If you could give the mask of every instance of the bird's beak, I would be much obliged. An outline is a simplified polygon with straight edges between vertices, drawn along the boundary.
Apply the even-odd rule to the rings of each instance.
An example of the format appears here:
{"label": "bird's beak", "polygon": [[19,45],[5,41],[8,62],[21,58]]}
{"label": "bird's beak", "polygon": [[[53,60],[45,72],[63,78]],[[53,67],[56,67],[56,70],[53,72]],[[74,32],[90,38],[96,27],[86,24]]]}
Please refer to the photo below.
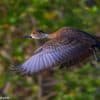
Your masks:
{"label": "bird's beak", "polygon": [[43,34],[45,33],[41,34],[43,33],[39,34],[35,34],[27,35],[23,36],[23,38],[30,38],[37,39],[41,39],[48,38],[48,34]]}

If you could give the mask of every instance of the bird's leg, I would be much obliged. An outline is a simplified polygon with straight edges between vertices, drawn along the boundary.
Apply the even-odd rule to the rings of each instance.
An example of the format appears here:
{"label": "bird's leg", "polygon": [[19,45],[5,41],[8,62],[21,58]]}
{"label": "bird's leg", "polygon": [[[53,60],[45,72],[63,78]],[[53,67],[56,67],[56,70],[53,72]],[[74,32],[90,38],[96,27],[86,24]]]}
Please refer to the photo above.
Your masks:
{"label": "bird's leg", "polygon": [[94,57],[96,61],[96,62],[100,62],[100,57],[98,57],[96,53],[96,49],[94,47],[93,53]]}
{"label": "bird's leg", "polygon": [[63,65],[62,63],[59,67],[59,69],[64,70],[68,69],[67,68],[66,66],[68,65],[65,63]]}
{"label": "bird's leg", "polygon": [[65,67],[64,64],[61,64],[59,67],[59,69],[63,69]]}
{"label": "bird's leg", "polygon": [[[56,85],[57,81],[56,82],[54,78],[54,74],[53,70],[46,70],[42,72],[38,75],[39,87],[40,85],[39,93],[38,98],[39,96],[39,100],[48,100],[50,98],[54,97],[55,95],[56,97],[56,92],[54,90],[54,86]],[[48,99],[46,99],[47,97]]]}
{"label": "bird's leg", "polygon": [[92,62],[93,66],[95,66],[98,70],[100,67],[98,66],[98,62],[100,62],[100,58],[98,58],[96,53],[96,49],[94,47],[93,54],[95,61]]}

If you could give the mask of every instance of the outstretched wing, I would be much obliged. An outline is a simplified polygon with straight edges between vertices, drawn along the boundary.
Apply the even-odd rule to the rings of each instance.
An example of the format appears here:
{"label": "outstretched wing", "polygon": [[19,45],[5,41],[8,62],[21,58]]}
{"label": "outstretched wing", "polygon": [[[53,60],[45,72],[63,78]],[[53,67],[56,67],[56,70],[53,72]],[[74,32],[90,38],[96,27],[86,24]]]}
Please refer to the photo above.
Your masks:
{"label": "outstretched wing", "polygon": [[[83,44],[76,41],[71,41],[71,42],[64,44],[66,43],[51,43],[49,42],[45,45],[44,45],[39,49],[37,51],[32,57],[25,61],[22,65],[18,66],[16,66],[15,70],[16,70],[25,74],[31,74],[39,72],[46,69],[50,69],[58,65],[59,64],[60,64],[73,60],[78,59],[76,58],[81,57],[82,53],[87,50],[88,50],[89,47]],[[58,45],[55,45],[56,44]]]}

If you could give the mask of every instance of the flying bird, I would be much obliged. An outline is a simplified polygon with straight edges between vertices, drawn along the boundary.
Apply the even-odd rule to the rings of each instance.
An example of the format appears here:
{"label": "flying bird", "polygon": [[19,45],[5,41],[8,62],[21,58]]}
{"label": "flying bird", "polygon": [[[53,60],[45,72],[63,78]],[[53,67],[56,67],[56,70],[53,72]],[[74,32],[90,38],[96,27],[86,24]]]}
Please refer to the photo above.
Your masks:
{"label": "flying bird", "polygon": [[48,38],[49,40],[41,46],[34,52],[33,56],[32,56],[22,64],[21,64],[17,66],[13,66],[11,69],[24,74],[28,74],[32,75],[32,74],[40,72],[48,69],[52,69],[56,67],[57,66],[61,65],[65,65],[70,67],[71,66],[76,65],[83,61],[92,55],[96,52],[96,49],[100,50],[100,40],[98,40],[98,37],[91,35],[88,33],[74,28],[68,27],[64,27],[50,34],[47,34],[43,32],[40,30],[33,31],[31,35],[27,36],[25,36],[25,38],[29,38],[40,39]]}

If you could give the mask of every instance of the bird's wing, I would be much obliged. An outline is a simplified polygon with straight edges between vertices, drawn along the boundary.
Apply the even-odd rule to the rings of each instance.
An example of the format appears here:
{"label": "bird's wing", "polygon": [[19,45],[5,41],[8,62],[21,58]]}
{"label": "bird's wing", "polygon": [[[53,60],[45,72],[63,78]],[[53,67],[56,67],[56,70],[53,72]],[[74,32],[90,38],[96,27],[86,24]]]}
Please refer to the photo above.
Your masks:
{"label": "bird's wing", "polygon": [[[77,60],[77,55],[79,55],[83,52],[89,47],[87,46],[75,41],[70,41],[72,42],[64,44],[61,42],[60,44],[59,42],[55,43],[49,42],[45,45],[43,45],[39,50],[38,48],[37,53],[35,53],[32,57],[25,61],[22,65],[16,66],[15,70],[20,71],[18,72],[23,72],[25,74],[31,74],[39,72],[45,69],[50,69],[59,64],[61,64],[73,58],[73,56],[75,56]],[[55,45],[56,44],[58,45]]]}

